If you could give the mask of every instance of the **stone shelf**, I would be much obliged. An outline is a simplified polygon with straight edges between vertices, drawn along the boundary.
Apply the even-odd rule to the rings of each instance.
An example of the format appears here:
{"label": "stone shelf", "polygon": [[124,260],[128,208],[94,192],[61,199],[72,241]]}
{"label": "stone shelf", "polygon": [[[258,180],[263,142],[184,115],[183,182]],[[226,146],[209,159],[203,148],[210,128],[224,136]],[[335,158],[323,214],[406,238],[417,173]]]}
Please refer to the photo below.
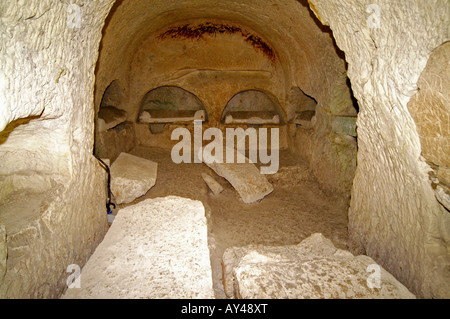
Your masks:
{"label": "stone shelf", "polygon": [[315,115],[315,111],[307,110],[309,111],[297,112],[295,116],[294,123],[297,125],[299,125],[306,129],[312,128],[312,120]]}
{"label": "stone shelf", "polygon": [[101,107],[99,112],[98,115],[98,123],[99,131],[101,132],[106,131],[126,121],[127,119],[126,112],[124,111],[111,106],[107,106],[105,107]]}
{"label": "stone shelf", "polygon": [[224,120],[225,124],[281,124],[280,117],[276,112],[266,111],[233,111],[235,112],[230,112],[226,115]]}
{"label": "stone shelf", "polygon": [[139,117],[139,123],[148,123],[152,124],[157,123],[181,123],[192,122],[196,120],[206,121],[206,114],[205,110],[144,110]]}

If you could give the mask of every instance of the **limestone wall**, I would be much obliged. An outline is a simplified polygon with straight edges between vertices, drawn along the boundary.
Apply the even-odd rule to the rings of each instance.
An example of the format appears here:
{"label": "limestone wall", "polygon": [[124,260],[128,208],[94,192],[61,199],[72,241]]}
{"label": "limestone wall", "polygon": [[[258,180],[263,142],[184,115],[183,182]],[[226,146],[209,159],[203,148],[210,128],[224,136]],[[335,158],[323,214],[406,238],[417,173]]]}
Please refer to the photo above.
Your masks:
{"label": "limestone wall", "polygon": [[4,225],[0,225],[0,298],[6,298],[6,288],[4,284],[4,280],[6,272],[7,249],[6,238],[6,230]]}
{"label": "limestone wall", "polygon": [[[55,297],[64,289],[67,264],[83,264],[106,231],[104,174],[92,155],[94,139],[94,121],[104,90],[117,79],[123,90],[122,108],[128,110],[129,120],[134,120],[140,100],[153,86],[174,84],[189,86],[214,115],[222,115],[222,109],[237,90],[263,88],[275,95],[284,109],[291,87],[298,87],[318,102],[313,133],[303,132],[296,142],[308,144],[312,170],[323,185],[334,190],[350,188],[352,184],[356,143],[351,123],[355,118],[347,75],[360,108],[357,123],[358,152],[357,167],[349,215],[352,252],[368,254],[420,297],[449,297],[449,237],[450,222],[448,212],[437,200],[428,175],[431,168],[420,156],[431,159],[426,138],[420,122],[407,104],[417,92],[418,80],[432,52],[448,39],[449,2],[438,0],[378,0],[310,0],[317,19],[312,14],[306,1],[245,0],[215,1],[186,0],[118,1],[107,18],[114,0],[86,1],[31,0],[26,2],[4,1],[0,4],[1,33],[0,76],[0,223],[5,225],[8,257],[3,285],[7,297]],[[224,23],[247,30],[270,46],[276,60],[250,45],[237,32],[193,41],[156,38],[171,27],[182,27],[187,21]],[[250,71],[248,84],[232,76],[236,68],[239,74]],[[17,219],[1,220],[6,211]],[[437,164],[446,165],[446,156],[439,156]],[[202,41],[215,42],[212,46],[196,46]],[[178,54],[186,59],[171,63]],[[344,54],[335,47],[333,35]],[[158,41],[165,41],[165,46],[157,46]],[[211,49],[202,61],[201,54]],[[320,26],[319,20],[331,28]]]}
{"label": "limestone wall", "polygon": [[[206,107],[211,125],[217,125],[221,118],[222,112],[230,99],[239,92],[250,89],[261,89],[276,95],[279,99],[284,99],[284,74],[277,56],[271,62],[271,56],[256,50],[247,40],[249,31],[238,25],[207,21],[193,21],[186,27],[194,30],[208,27],[217,28],[216,34],[202,30],[201,38],[193,38],[180,34],[162,37],[167,28],[146,39],[138,49],[132,62],[129,76],[130,94],[129,107],[132,118],[136,118],[142,98],[149,90],[162,85],[173,85],[178,86],[196,95]],[[237,29],[229,32],[219,33],[227,28]],[[167,31],[176,30],[179,24]]]}
{"label": "limestone wall", "polygon": [[8,298],[58,297],[66,286],[67,270],[69,263],[83,265],[103,236],[106,230],[104,172],[92,156],[94,119],[93,96],[95,63],[97,59],[102,27],[113,0],[89,2],[83,1],[37,1],[4,1],[0,4],[1,42],[0,63],[2,67],[0,71],[0,178],[1,199],[0,220],[5,225],[8,256],[4,281],[0,270],[0,291],[5,291]]}
{"label": "limestone wall", "polygon": [[[206,37],[196,41],[172,41],[169,37],[155,43],[154,39],[171,27],[196,26],[198,22],[208,22],[227,25],[231,27],[238,27],[259,38],[272,49],[277,63],[281,64],[287,92],[292,86],[298,86],[306,93],[327,105],[330,91],[341,74],[345,72],[345,61],[337,55],[332,38],[314,18],[305,0],[298,1],[292,0],[281,3],[273,0],[193,1],[164,0],[140,1],[124,0],[116,3],[107,20],[97,70],[95,103],[98,108],[103,93],[111,82],[118,79],[125,83],[136,86],[130,82],[132,74],[129,67],[138,60],[144,66],[154,65],[153,61],[162,61],[162,54],[178,54],[183,58],[178,61],[168,59],[172,62],[178,64],[182,61],[191,68],[196,69],[195,53],[191,56],[190,50],[199,50],[203,55],[203,66],[198,64],[198,69],[208,65],[220,70],[231,65],[242,71],[242,61],[255,68],[265,64],[269,60],[260,58],[250,46],[241,46],[242,37],[239,32],[233,32],[225,43]],[[215,44],[214,50],[207,49],[202,43]],[[160,82],[169,79],[161,73]],[[225,37],[228,35],[218,33],[217,37]],[[143,73],[152,71],[140,68]],[[218,51],[220,44],[225,51]],[[128,94],[130,87],[123,87]],[[165,66],[170,62],[163,61]],[[157,43],[162,47],[154,47]],[[154,48],[154,53],[148,50]]]}
{"label": "limestone wall", "polygon": [[354,180],[349,218],[349,228],[352,252],[366,252],[416,294],[423,297],[449,297],[449,246],[450,214],[436,201],[427,173],[431,168],[420,158],[421,146],[417,127],[407,108],[407,103],[417,91],[417,81],[432,51],[449,38],[449,5],[447,1],[414,1],[360,0],[354,1],[310,0],[313,10],[321,21],[331,27],[338,46],[344,51],[348,64],[348,73],[355,96],[359,100],[360,111],[358,118],[358,151],[356,175]]}
{"label": "limestone wall", "polygon": [[[315,99],[318,104],[317,126],[310,132],[291,130],[289,146],[298,156],[311,161],[311,167],[324,189],[349,195],[354,175],[356,152],[356,140],[333,130],[332,121],[335,116],[356,118],[356,114],[347,80],[345,59],[343,53],[336,46],[329,28],[322,25],[310,10],[306,0],[291,0],[281,2],[272,0],[190,1],[168,0],[140,1],[125,0],[116,2],[108,18],[104,29],[99,59],[96,70],[95,106],[98,111],[103,94],[110,83],[119,79],[125,95],[122,108],[127,110],[128,121],[136,121],[143,98],[147,92],[159,86],[170,85],[178,86],[196,95],[204,105],[208,113],[209,126],[219,126],[223,111],[230,99],[241,91],[257,89],[274,96],[285,114],[287,121],[293,123],[295,112],[291,97],[292,88],[297,88]],[[139,129],[136,134],[137,143],[143,140],[139,135],[143,130]],[[107,140],[100,136],[96,141]],[[339,161],[336,156],[344,156]],[[152,141],[146,144],[156,144]]]}
{"label": "limestone wall", "polygon": [[440,203],[450,210],[450,118],[449,114],[450,96],[450,42],[446,42],[432,51],[425,68],[422,72],[417,84],[418,88],[418,92],[414,95],[408,103],[408,109],[416,124],[422,148],[422,155],[424,159],[430,166],[434,170],[429,173],[436,196]]}

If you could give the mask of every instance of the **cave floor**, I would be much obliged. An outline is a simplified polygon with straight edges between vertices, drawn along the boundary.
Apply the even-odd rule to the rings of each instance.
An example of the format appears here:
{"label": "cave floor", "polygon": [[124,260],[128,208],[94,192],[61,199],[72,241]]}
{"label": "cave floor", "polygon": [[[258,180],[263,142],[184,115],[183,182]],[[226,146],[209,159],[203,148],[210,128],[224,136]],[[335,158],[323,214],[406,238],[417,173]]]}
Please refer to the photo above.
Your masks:
{"label": "cave floor", "polygon": [[[320,190],[319,185],[310,174],[306,163],[298,160],[287,150],[280,151],[280,167],[278,173],[267,177],[274,187],[274,191],[259,202],[252,204],[246,204],[241,201],[238,194],[226,180],[218,176],[206,164],[176,164],[172,162],[169,149],[143,146],[139,146],[128,153],[158,162],[158,173],[156,185],[143,196],[128,204],[118,205],[118,209],[131,205],[146,199],[173,195],[201,201],[205,207],[208,224],[208,238],[213,276],[213,283],[216,298],[225,298],[222,283],[222,256],[226,248],[252,244],[275,245],[288,245],[297,244],[314,233],[321,233],[332,241],[337,248],[347,249],[347,215],[348,205],[340,198],[332,194],[326,194]],[[218,195],[212,195],[201,176],[202,173],[207,173],[214,177],[223,187],[224,191]]]}

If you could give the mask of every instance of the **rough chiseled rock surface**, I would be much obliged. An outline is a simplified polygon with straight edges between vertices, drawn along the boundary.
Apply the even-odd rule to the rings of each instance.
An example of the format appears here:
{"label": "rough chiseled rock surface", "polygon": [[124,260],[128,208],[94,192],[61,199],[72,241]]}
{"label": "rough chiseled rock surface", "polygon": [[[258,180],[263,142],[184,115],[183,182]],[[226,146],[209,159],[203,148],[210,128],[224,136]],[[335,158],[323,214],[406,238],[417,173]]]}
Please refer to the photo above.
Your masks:
{"label": "rough chiseled rock surface", "polygon": [[[317,232],[297,245],[283,246],[251,246],[226,249],[223,258],[224,286],[227,296],[232,298],[257,299],[284,299],[337,298],[341,299],[350,298],[416,298],[404,286],[369,257],[361,255],[355,257],[350,252],[335,248],[331,241]],[[380,281],[373,279],[375,267],[379,267]]]}
{"label": "rough chiseled rock surface", "polygon": [[155,185],[157,177],[157,163],[149,160],[126,153],[121,153],[111,166],[111,190],[116,200],[116,204],[129,203],[143,195],[151,188]]}
{"label": "rough chiseled rock surface", "polygon": [[220,176],[228,180],[238,193],[244,203],[249,204],[256,202],[262,199],[273,191],[273,187],[264,175],[262,175],[256,166],[252,163],[209,163],[205,163]]}
{"label": "rough chiseled rock surface", "polygon": [[214,195],[218,195],[219,194],[224,190],[222,186],[210,175],[205,173],[202,173],[202,177],[205,182]]}
{"label": "rough chiseled rock surface", "polygon": [[[417,92],[417,82],[433,50],[449,39],[449,3],[445,1],[374,1],[368,0],[345,1],[323,0],[309,0],[312,9],[322,23],[330,26],[337,44],[345,53],[351,85],[360,107],[357,122],[358,144],[357,168],[353,185],[349,215],[350,250],[357,254],[364,253],[372,257],[417,295],[423,297],[450,298],[450,261],[448,250],[450,243],[450,215],[437,201],[427,174],[431,168],[420,159],[421,151],[420,135],[427,141],[425,118],[415,123],[408,109],[408,102]],[[425,154],[431,148],[423,143]]]}
{"label": "rough chiseled rock surface", "polygon": [[[330,28],[321,26],[310,10],[307,0],[290,0],[281,2],[274,0],[218,0],[181,2],[177,0],[163,0],[143,1],[125,0],[116,2],[104,31],[96,76],[95,106],[99,110],[103,95],[111,84],[119,81],[124,90],[123,108],[127,113],[128,121],[135,121],[143,107],[143,99],[149,91],[159,87],[171,86],[185,89],[196,96],[204,104],[208,119],[204,126],[221,127],[225,107],[229,101],[247,91],[256,89],[267,94],[279,106],[280,116],[271,117],[270,122],[293,120],[296,108],[314,110],[316,105],[320,125],[308,135],[296,132],[304,138],[292,138],[294,147],[300,154],[315,153],[310,165],[323,188],[349,196],[355,169],[356,142],[340,143],[325,137],[332,132],[330,116],[356,116],[346,72],[346,63],[343,54],[336,48]],[[154,143],[162,134],[155,134],[144,141]],[[265,106],[253,100],[251,107],[260,110]],[[183,106],[176,103],[170,107],[178,108]],[[258,44],[254,43],[248,39],[258,39]],[[253,121],[245,118],[246,125]],[[255,122],[267,122],[261,118]],[[336,156],[343,156],[342,160],[337,160]],[[170,130],[166,125],[164,132]],[[324,139],[327,144],[322,147]]]}
{"label": "rough chiseled rock surface", "polygon": [[4,285],[4,279],[6,272],[7,249],[6,238],[6,230],[4,226],[5,225],[0,224],[0,298],[3,298],[2,299],[6,297],[6,291]]}
{"label": "rough chiseled rock surface", "polygon": [[[445,118],[433,121],[442,111],[436,106],[446,106],[445,86],[439,87],[440,79],[445,79],[445,54],[436,56],[422,81],[418,81],[433,51],[449,39],[448,1],[428,0],[371,1],[303,0],[278,1],[274,0],[187,1],[169,0],[138,1],[130,0],[68,1],[0,1],[0,65],[0,197],[11,203],[15,194],[25,195],[28,189],[24,181],[30,176],[30,184],[45,185],[45,205],[35,211],[42,215],[16,234],[9,234],[10,220],[5,225],[8,239],[8,255],[22,258],[10,257],[4,283],[8,297],[57,297],[65,283],[67,264],[83,264],[106,231],[104,208],[104,175],[92,157],[94,120],[106,88],[114,81],[124,88],[119,102],[129,121],[135,121],[143,95],[155,86],[168,85],[182,86],[200,98],[206,107],[211,126],[218,123],[224,106],[237,92],[257,87],[274,95],[282,107],[286,106],[292,88],[298,88],[317,102],[312,129],[294,128],[291,145],[301,157],[310,160],[310,168],[321,184],[335,192],[352,190],[349,226],[351,251],[370,255],[418,295],[425,297],[450,297],[449,269],[450,214],[440,205],[429,179],[430,166],[419,158],[421,154],[429,161],[439,161],[438,178],[449,179],[445,137],[435,135],[434,127],[446,125]],[[129,151],[138,138],[154,144],[163,134],[150,134],[148,127],[129,122],[121,124],[99,136],[96,154],[113,160],[121,151]],[[259,39],[273,51],[273,57],[251,45],[243,33],[205,35],[201,38],[160,38],[161,32],[184,25],[185,20],[192,28],[206,22],[238,28]],[[346,75],[359,104],[356,140],[331,132],[333,116],[355,117]],[[374,27],[375,9],[379,9],[379,25]],[[423,103],[408,104],[414,94]],[[314,17],[314,12],[319,20],[330,27],[322,27]],[[355,175],[356,149],[358,149],[358,167]],[[417,86],[424,95],[417,95]]]}
{"label": "rough chiseled rock surface", "polygon": [[430,174],[433,183],[438,185],[433,185],[436,197],[441,204],[448,210],[450,210],[450,118],[449,114],[450,96],[450,42],[445,42],[432,52],[425,68],[422,72],[417,83],[418,87],[418,91],[411,99],[407,105],[417,127],[421,145],[421,154],[434,171]]}
{"label": "rough chiseled rock surface", "polygon": [[207,238],[207,226],[204,207],[201,202],[173,196],[163,198],[149,199],[137,204],[120,210],[107,234],[81,272],[81,288],[72,288],[67,291],[63,298],[104,298],[108,299],[129,298],[214,298],[210,261]]}
{"label": "rough chiseled rock surface", "polygon": [[[107,0],[93,2],[44,0],[40,1],[1,1],[0,6],[0,45],[2,49],[0,53],[0,133],[0,203],[8,205],[8,212],[0,210],[0,216],[9,213],[17,219],[2,221],[6,228],[8,252],[7,271],[1,289],[6,289],[6,298],[52,298],[60,296],[65,286],[67,276],[66,269],[69,264],[83,265],[105,234],[107,227],[105,207],[105,174],[92,155],[94,119],[93,105],[94,83],[94,67],[97,60],[102,28],[113,1]],[[31,188],[34,194],[29,208],[26,195]],[[80,8],[81,24],[76,23],[76,11],[70,9]],[[44,206],[32,207],[36,197]],[[30,211],[36,213],[28,219]],[[39,185],[44,186],[39,195]],[[19,230],[17,222],[23,225]]]}

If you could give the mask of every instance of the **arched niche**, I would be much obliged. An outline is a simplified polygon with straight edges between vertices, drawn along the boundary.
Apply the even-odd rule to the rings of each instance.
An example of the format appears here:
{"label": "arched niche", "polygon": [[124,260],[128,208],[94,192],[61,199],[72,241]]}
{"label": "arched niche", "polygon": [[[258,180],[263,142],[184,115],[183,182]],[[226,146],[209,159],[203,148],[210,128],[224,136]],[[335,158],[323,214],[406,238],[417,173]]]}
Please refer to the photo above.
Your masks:
{"label": "arched niche", "polygon": [[106,89],[103,95],[100,105],[98,115],[98,125],[99,133],[110,129],[126,121],[127,117],[127,113],[121,109],[122,107],[124,96],[124,92],[118,80],[114,80]]}
{"label": "arched niche", "polygon": [[229,101],[224,109],[221,119],[221,123],[228,124],[283,124],[285,120],[284,112],[281,107],[277,99],[269,93],[259,90],[245,90],[247,91],[242,91],[234,95]]}
{"label": "arched niche", "polygon": [[288,93],[287,106],[287,110],[289,121],[293,121],[297,126],[301,126],[305,128],[311,128],[312,126],[311,122],[315,114],[317,105],[317,101],[312,97],[306,94],[298,87],[292,87]]}
{"label": "arched niche", "polygon": [[152,124],[163,123],[178,123],[191,122],[195,120],[207,121],[207,113],[203,104],[197,96],[190,92],[182,88],[175,86],[161,86],[150,91],[145,95],[142,101],[138,118],[138,123],[148,123]]}

